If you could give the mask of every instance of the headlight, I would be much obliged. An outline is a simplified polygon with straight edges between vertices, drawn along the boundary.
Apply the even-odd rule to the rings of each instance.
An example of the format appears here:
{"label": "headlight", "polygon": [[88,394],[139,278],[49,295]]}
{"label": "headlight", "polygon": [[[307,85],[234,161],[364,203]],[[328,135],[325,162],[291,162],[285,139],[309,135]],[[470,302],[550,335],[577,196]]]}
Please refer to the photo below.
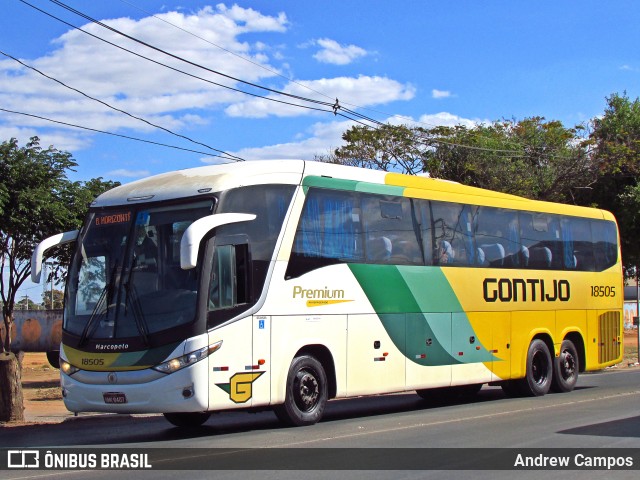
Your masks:
{"label": "headlight", "polygon": [[66,361],[61,359],[60,360],[60,370],[67,375],[72,375],[79,370],[79,369],[75,367]]}
{"label": "headlight", "polygon": [[223,341],[220,341],[208,346],[179,357],[167,361],[153,367],[152,368],[160,372],[168,374],[173,373],[188,366],[192,365],[206,358],[221,347]]}

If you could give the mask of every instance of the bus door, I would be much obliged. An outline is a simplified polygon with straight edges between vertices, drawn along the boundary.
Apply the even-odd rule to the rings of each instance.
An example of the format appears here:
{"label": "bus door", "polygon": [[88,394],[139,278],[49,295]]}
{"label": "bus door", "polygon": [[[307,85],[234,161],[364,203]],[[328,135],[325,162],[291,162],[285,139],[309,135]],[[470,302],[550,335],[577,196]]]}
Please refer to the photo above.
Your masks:
{"label": "bus door", "polygon": [[209,357],[211,379],[209,383],[209,399],[210,409],[248,407],[252,405],[254,383],[260,376],[253,362],[253,337],[252,316],[241,318],[242,313],[250,306],[251,284],[251,275],[249,245],[245,234],[223,237],[217,237],[209,241],[205,253],[203,275],[208,276],[207,318],[210,344],[222,340],[221,348]]}

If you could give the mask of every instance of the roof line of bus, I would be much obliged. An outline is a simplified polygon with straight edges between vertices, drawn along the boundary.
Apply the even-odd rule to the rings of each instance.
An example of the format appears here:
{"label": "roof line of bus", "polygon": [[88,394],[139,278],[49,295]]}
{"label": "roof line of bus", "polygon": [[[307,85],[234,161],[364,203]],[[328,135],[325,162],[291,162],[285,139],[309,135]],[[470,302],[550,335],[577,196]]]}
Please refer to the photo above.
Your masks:
{"label": "roof line of bus", "polygon": [[610,213],[590,208],[532,200],[518,196],[465,185],[447,180],[382,171],[313,161],[293,160],[259,160],[192,168],[159,174],[122,185],[100,195],[91,206],[104,207],[187,198],[248,185],[276,183],[299,185],[322,185],[328,188],[351,189],[359,191],[456,202],[485,206],[490,206],[600,218],[614,219]]}

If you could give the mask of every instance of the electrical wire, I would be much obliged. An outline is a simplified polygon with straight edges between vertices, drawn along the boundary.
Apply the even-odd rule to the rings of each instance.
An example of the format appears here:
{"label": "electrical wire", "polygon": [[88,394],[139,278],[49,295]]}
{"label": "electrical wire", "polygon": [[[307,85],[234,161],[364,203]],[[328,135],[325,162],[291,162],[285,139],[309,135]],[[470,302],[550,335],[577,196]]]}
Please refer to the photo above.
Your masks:
{"label": "electrical wire", "polygon": [[280,77],[290,82],[317,94],[329,99],[332,99],[333,97],[312,88],[304,84],[284,75],[276,70],[254,61],[244,56],[230,50],[190,31],[156,15],[131,2],[124,0],[120,0],[121,2],[134,8],[156,19],[200,40],[225,52],[262,69],[270,73]]}
{"label": "electrical wire", "polygon": [[206,71],[252,87],[294,99],[324,106],[334,106],[331,102],[316,100],[266,87],[259,84],[241,79],[207,67],[155,46],[135,37],[125,33],[78,10],[58,0],[50,0],[50,2],[93,23],[94,23],[112,32],[122,36],[132,41],[177,60]]}
{"label": "electrical wire", "polygon": [[[241,83],[276,94],[319,105],[330,107],[330,109],[326,109],[282,101],[272,97],[260,95],[242,90],[215,82],[184,71],[147,57],[95,35],[31,4],[25,0],[18,0],[44,14],[97,39],[134,55],[188,76],[234,91],[269,101],[285,104],[296,107],[319,111],[336,115],[359,124],[367,128],[372,128],[367,122],[377,126],[382,126],[386,124],[342,106],[351,104],[337,101],[332,103],[312,99],[288,93],[243,80],[206,67],[161,49],[109,26],[74,8],[69,6],[58,0],[49,0],[54,4],[89,21],[142,45],[180,61]],[[494,149],[454,143],[436,139],[430,139],[430,143],[436,143],[479,151],[485,151],[514,156],[530,157],[532,156],[516,151]],[[389,116],[407,118],[397,115],[391,115],[364,107],[356,107],[374,111]],[[428,124],[410,119],[414,123]],[[545,156],[555,157],[549,154],[541,154]],[[319,92],[315,92],[327,97],[328,96]],[[469,132],[473,135],[480,135],[473,132]]]}
{"label": "electrical wire", "polygon": [[283,101],[276,98],[260,95],[216,82],[185,71],[150,58],[109,41],[85,30],[50,13],[24,0],[17,0],[22,3],[74,29],[121,50],[148,61],[171,70],[213,85],[250,96],[273,102],[326,113],[332,113],[333,109],[325,109]]}
{"label": "electrical wire", "polygon": [[173,135],[187,140],[193,143],[206,147],[213,151],[221,153],[231,158],[235,158],[239,161],[244,160],[222,150],[210,146],[204,143],[194,140],[187,136],[174,132],[169,129],[156,124],[145,119],[113,106],[104,101],[87,94],[80,90],[70,86],[63,82],[43,72],[36,68],[25,63],[13,56],[1,50],[0,53],[1,54],[13,60],[27,68],[32,70],[48,79],[49,79],[65,87],[66,88],[76,92],[89,99],[97,102],[113,110],[124,114],[130,117],[143,122],[149,125],[162,130]]}
{"label": "electrical wire", "polygon": [[[296,95],[291,94],[237,78],[209,68],[176,55],[159,48],[125,33],[98,20],[58,0],[51,0],[49,1],[89,21],[142,45],[169,56],[170,57],[210,72],[233,80],[248,85],[274,93],[304,101],[332,107],[334,115],[338,115],[338,111],[344,112],[340,116],[365,126],[367,125],[352,117],[355,117],[378,126],[384,125],[384,123],[344,107],[337,101],[333,104]],[[499,154],[503,153],[510,156],[517,156],[528,157],[530,156],[517,151],[493,149],[472,146],[439,140],[431,140],[432,142],[465,148],[478,151],[492,151]],[[545,154],[541,154],[541,156],[548,156],[557,157],[557,155]]]}
{"label": "electrical wire", "polygon": [[172,145],[153,141],[116,133],[83,126],[49,118],[43,116],[7,109],[0,107],[0,111],[8,113],[21,115],[39,119],[54,123],[76,128],[113,136],[164,147],[215,157],[226,159],[233,161],[238,161],[239,157],[230,158],[223,155],[213,154],[210,152],[205,152]]}

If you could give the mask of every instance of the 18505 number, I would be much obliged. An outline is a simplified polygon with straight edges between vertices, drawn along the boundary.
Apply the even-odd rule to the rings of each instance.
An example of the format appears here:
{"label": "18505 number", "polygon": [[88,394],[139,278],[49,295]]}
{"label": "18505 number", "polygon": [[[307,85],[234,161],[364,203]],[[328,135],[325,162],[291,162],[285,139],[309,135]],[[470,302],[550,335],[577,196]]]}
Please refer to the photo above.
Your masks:
{"label": "18505 number", "polygon": [[616,297],[616,286],[591,286],[591,297]]}

